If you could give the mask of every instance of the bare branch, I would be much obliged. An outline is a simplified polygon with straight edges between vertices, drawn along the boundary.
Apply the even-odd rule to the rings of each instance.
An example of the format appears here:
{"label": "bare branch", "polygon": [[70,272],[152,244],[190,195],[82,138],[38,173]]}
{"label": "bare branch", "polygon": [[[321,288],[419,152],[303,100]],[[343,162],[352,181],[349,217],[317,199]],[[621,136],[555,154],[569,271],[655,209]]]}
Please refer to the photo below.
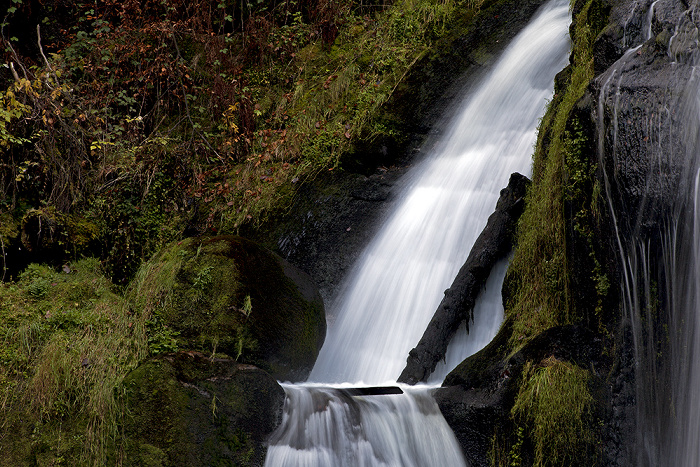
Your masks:
{"label": "bare branch", "polygon": [[38,23],[36,27],[37,35],[37,41],[39,48],[41,54],[49,71],[53,72],[53,70],[46,56],[45,56],[41,42],[40,26]]}
{"label": "bare branch", "polygon": [[15,80],[15,81],[19,82],[20,80],[20,79],[17,72],[14,67],[14,63],[12,62],[10,62],[10,68],[12,73]]}

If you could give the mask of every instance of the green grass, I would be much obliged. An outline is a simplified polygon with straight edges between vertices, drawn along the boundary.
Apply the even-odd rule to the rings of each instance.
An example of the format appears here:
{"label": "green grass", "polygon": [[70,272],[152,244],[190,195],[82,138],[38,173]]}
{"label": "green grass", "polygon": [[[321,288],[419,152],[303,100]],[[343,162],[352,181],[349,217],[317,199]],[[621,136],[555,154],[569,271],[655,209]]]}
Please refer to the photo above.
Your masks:
{"label": "green grass", "polygon": [[553,100],[541,123],[533,165],[533,182],[527,196],[527,205],[518,225],[516,250],[508,274],[518,282],[515,295],[507,307],[507,315],[515,318],[511,347],[518,348],[539,333],[553,326],[575,322],[577,318],[570,300],[570,283],[566,255],[567,249],[565,228],[564,199],[567,182],[565,178],[565,166],[567,147],[571,144],[569,135],[566,131],[568,121],[575,104],[583,95],[589,82],[593,77],[592,43],[594,36],[587,22],[589,10],[593,1],[589,1],[577,18],[576,31],[573,46],[574,58],[570,83],[562,96]]}
{"label": "green grass", "polygon": [[46,266],[30,265],[17,283],[0,284],[0,360],[0,445],[4,454],[0,465],[27,465],[29,453],[57,464],[76,465],[105,465],[108,450],[113,448],[117,435],[118,420],[121,414],[117,389],[125,375],[147,354],[143,316],[130,310],[125,301],[111,290],[112,285],[102,274],[99,262],[94,259],[84,259],[69,265],[70,273],[58,272]]}
{"label": "green grass", "polygon": [[[581,465],[585,460],[584,455],[594,441],[592,426],[592,410],[593,400],[588,388],[589,372],[574,365],[550,357],[535,365],[528,362],[523,371],[523,381],[511,412],[512,416],[519,425],[527,427],[526,434],[534,444],[534,467],[570,465]],[[517,452],[513,451],[513,459],[518,457]]]}

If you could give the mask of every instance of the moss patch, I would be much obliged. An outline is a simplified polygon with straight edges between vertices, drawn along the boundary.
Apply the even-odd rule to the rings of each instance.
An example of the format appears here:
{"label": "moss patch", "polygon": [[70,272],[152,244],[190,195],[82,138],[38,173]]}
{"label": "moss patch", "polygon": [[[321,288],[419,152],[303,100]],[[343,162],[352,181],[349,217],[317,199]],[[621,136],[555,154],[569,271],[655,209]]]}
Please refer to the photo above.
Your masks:
{"label": "moss patch", "polygon": [[[567,223],[570,218],[565,209],[565,203],[580,195],[593,174],[581,154],[581,149],[593,146],[582,140],[585,136],[571,119],[577,102],[584,95],[587,85],[593,77],[593,62],[592,49],[593,41],[602,25],[598,19],[604,6],[598,0],[588,0],[574,18],[573,59],[570,70],[560,77],[559,85],[569,82],[550,104],[540,126],[533,167],[533,183],[527,197],[527,203],[518,228],[516,249],[506,280],[506,288],[513,292],[506,304],[506,314],[515,318],[510,346],[517,348],[545,329],[557,325],[579,322],[583,317],[571,299],[571,265],[567,256]],[[601,294],[608,292],[601,286]]]}
{"label": "moss patch", "polygon": [[232,359],[212,358],[196,352],[182,352],[149,359],[126,378],[124,388],[128,414],[124,419],[124,437],[121,452],[125,466],[177,466],[260,465],[267,449],[262,443],[279,423],[279,415],[284,399],[284,391],[267,373],[253,367],[238,364]]}
{"label": "moss patch", "polygon": [[222,236],[208,239],[189,239],[171,244],[143,266],[137,277],[133,291],[134,306],[144,310],[151,316],[148,332],[151,352],[156,353],[182,349],[200,350],[211,354],[224,353],[242,362],[254,364],[266,369],[278,379],[302,379],[310,370],[325,336],[325,316],[322,302],[315,287],[305,275],[274,254],[243,238]]}
{"label": "moss patch", "polygon": [[[590,451],[594,451],[594,436],[592,411],[593,399],[588,388],[590,376],[588,371],[550,356],[537,364],[528,361],[523,370],[523,380],[511,412],[516,421],[526,427],[525,435],[534,445],[534,466],[581,465],[592,465]],[[520,458],[516,444],[511,456],[514,460]]]}

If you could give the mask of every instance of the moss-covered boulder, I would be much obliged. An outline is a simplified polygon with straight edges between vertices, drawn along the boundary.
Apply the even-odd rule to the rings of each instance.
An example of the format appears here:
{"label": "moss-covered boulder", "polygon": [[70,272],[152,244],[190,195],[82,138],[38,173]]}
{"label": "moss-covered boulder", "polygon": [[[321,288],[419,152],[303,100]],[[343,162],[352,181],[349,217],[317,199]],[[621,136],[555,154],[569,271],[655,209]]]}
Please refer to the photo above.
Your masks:
{"label": "moss-covered boulder", "polygon": [[610,362],[601,355],[601,338],[583,326],[569,325],[553,327],[537,335],[517,352],[509,353],[508,341],[513,329],[513,319],[507,319],[496,337],[483,349],[465,360],[446,377],[442,387],[433,394],[447,422],[451,426],[471,465],[607,465],[600,460],[601,454],[594,441],[599,437],[599,421],[604,418],[609,402],[603,379],[594,369],[609,367]]}
{"label": "moss-covered boulder", "polygon": [[231,235],[211,238],[192,238],[169,245],[145,265],[138,274],[134,289],[134,306],[149,312],[152,317],[148,331],[150,348],[153,354],[183,349],[226,354],[241,363],[253,364],[267,371],[276,379],[293,381],[304,380],[313,365],[325,337],[326,324],[323,303],[316,287],[306,275],[280,257],[248,240]]}
{"label": "moss-covered boulder", "polygon": [[279,423],[285,393],[269,374],[253,366],[240,364],[229,358],[211,358],[199,352],[177,352],[151,358],[129,374],[123,385],[127,409],[123,422],[124,441],[120,452],[125,466],[161,467],[176,466],[262,465],[266,450],[263,442]]}

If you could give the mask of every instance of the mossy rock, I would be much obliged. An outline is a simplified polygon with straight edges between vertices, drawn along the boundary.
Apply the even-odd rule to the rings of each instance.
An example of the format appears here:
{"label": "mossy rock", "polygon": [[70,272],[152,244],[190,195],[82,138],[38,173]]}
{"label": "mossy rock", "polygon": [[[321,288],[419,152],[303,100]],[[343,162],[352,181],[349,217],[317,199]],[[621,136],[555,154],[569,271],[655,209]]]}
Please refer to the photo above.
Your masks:
{"label": "mossy rock", "polygon": [[238,363],[231,359],[211,358],[199,352],[179,352],[152,357],[128,375],[123,386],[127,408],[123,421],[124,440],[121,449],[125,466],[145,466],[152,467],[181,466],[262,465],[266,451],[265,440],[279,424],[284,398],[284,391],[269,374],[255,367]]}
{"label": "mossy rock", "polygon": [[231,235],[211,238],[192,238],[169,245],[143,267],[137,278],[135,306],[144,308],[153,316],[149,330],[149,338],[152,353],[181,349],[199,350],[210,353],[225,353],[240,362],[258,365],[279,380],[297,381],[305,379],[313,365],[325,337],[326,325],[323,303],[316,287],[306,275],[280,257],[248,240]]}
{"label": "mossy rock", "polygon": [[[514,421],[513,408],[530,382],[530,370],[557,365],[557,370],[565,367],[567,371],[557,383],[566,383],[570,377],[577,381],[586,380],[574,389],[586,395],[586,433],[580,433],[587,441],[560,454],[573,466],[571,459],[580,458],[580,465],[597,465],[595,459],[599,453],[592,448],[591,440],[596,440],[599,435],[593,422],[603,418],[608,402],[602,378],[598,375],[588,377],[590,368],[608,368],[611,363],[601,356],[601,337],[582,326],[567,325],[550,328],[534,337],[517,352],[509,353],[508,343],[513,330],[513,318],[508,318],[494,339],[485,348],[466,359],[450,373],[434,396],[447,422],[453,430],[467,458],[472,465],[489,465],[489,452],[506,446],[518,445],[518,427],[526,424],[521,420],[533,420],[542,416],[542,405],[529,407],[521,402],[517,412],[518,418]],[[535,457],[535,442],[539,442],[540,452],[542,437],[532,440],[530,431],[525,431],[526,444],[518,448],[518,455],[527,460],[521,465],[528,465]],[[569,406],[581,410],[580,399],[562,397],[556,414],[565,413]],[[559,418],[550,429],[571,431],[568,418]]]}

